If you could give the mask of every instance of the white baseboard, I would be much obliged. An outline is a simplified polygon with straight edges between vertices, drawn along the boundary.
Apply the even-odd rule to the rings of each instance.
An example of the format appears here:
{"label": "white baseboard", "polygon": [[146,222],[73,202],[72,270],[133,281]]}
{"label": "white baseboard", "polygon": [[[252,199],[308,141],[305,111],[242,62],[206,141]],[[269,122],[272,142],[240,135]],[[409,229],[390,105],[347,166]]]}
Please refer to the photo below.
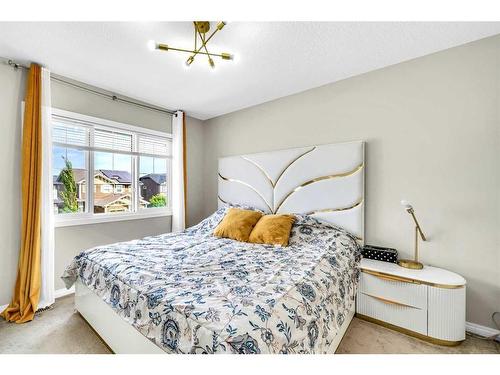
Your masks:
{"label": "white baseboard", "polygon": [[56,290],[55,289],[54,295],[55,299],[59,298],[72,294],[74,294],[75,290],[75,286],[74,285],[69,289],[64,288]]}
{"label": "white baseboard", "polygon": [[[469,322],[466,322],[466,331],[483,337],[492,337],[492,336],[500,334],[500,331],[492,328],[473,323]],[[496,341],[500,341],[500,337],[497,337]]]}
{"label": "white baseboard", "polygon": [[6,304],[1,306],[0,307],[0,312],[1,312],[7,308],[8,306],[8,304]]}

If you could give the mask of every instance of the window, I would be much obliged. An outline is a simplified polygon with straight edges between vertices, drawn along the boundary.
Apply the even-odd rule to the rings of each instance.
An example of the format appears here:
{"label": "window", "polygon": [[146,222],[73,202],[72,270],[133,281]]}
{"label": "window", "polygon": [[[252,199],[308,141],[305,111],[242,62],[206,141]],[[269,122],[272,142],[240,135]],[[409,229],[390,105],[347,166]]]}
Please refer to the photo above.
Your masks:
{"label": "window", "polygon": [[149,209],[169,206],[168,191],[166,187],[168,183],[167,176],[170,175],[170,167],[171,163],[164,158],[154,156],[154,155],[171,154],[170,145],[148,136],[140,136],[139,141],[139,150],[143,155],[139,157],[139,179],[141,188],[140,191],[140,209]]}
{"label": "window", "polygon": [[[101,193],[105,193],[108,194],[113,192],[113,186],[111,184],[107,184],[105,183],[100,185],[101,186],[100,191]],[[94,180],[94,184],[95,183],[98,185],[100,184]]]}
{"label": "window", "polygon": [[[170,209],[171,179],[171,138],[169,134],[149,130],[132,126],[53,109],[53,121],[52,125],[53,135],[53,191],[54,211],[56,215],[56,224],[68,225],[104,221],[121,220],[168,214]],[[87,190],[87,183],[92,185]]]}
{"label": "window", "polygon": [[54,212],[61,214],[69,214],[79,212],[85,212],[86,204],[86,199],[85,194],[82,189],[86,182],[87,176],[87,151],[81,148],[86,146],[89,142],[89,133],[88,129],[60,120],[54,119],[53,124],[53,139],[52,158],[53,180],[53,190],[58,193],[54,193]]}

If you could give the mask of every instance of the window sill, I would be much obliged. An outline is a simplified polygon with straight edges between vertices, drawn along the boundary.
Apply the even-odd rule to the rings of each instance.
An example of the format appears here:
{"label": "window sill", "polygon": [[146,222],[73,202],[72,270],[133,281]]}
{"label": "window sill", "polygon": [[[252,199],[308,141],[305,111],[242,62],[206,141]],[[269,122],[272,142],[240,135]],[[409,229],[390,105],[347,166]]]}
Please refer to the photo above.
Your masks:
{"label": "window sill", "polygon": [[105,215],[107,214],[89,216],[91,215],[79,215],[75,217],[54,217],[54,228],[63,227],[74,226],[112,222],[135,220],[152,218],[161,217],[172,216],[172,212],[169,210],[166,211],[162,210],[152,212],[148,212],[117,214]]}

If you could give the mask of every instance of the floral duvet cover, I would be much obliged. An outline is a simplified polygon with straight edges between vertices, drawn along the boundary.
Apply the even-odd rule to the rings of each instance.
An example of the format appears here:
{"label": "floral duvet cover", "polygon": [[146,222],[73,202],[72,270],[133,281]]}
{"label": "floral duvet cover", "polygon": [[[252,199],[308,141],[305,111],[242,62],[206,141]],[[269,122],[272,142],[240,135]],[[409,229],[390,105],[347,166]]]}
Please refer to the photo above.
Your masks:
{"label": "floral duvet cover", "polygon": [[113,308],[116,313],[167,353],[332,353],[330,346],[354,302],[359,274],[360,249],[353,237],[342,229],[320,222],[309,216],[298,216],[292,230],[288,247],[252,244],[214,237],[211,232],[224,216],[227,208],[222,208],[199,224],[180,233],[171,233],[90,249],[79,254],[66,269],[62,277],[68,289],[78,278]]}

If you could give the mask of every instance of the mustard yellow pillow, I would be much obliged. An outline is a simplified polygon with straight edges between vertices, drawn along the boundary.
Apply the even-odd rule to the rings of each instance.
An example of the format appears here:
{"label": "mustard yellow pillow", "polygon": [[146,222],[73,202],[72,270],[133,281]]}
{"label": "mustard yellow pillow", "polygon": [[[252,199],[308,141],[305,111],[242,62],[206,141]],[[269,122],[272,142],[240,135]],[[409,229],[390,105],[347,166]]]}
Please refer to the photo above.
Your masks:
{"label": "mustard yellow pillow", "polygon": [[288,244],[291,228],[295,220],[294,215],[265,215],[260,218],[250,234],[249,238],[249,242],[254,243],[261,243],[288,246]]}
{"label": "mustard yellow pillow", "polygon": [[215,229],[214,234],[215,236],[233,239],[238,241],[247,242],[250,234],[255,225],[263,215],[261,212],[234,208],[230,208],[223,219]]}

